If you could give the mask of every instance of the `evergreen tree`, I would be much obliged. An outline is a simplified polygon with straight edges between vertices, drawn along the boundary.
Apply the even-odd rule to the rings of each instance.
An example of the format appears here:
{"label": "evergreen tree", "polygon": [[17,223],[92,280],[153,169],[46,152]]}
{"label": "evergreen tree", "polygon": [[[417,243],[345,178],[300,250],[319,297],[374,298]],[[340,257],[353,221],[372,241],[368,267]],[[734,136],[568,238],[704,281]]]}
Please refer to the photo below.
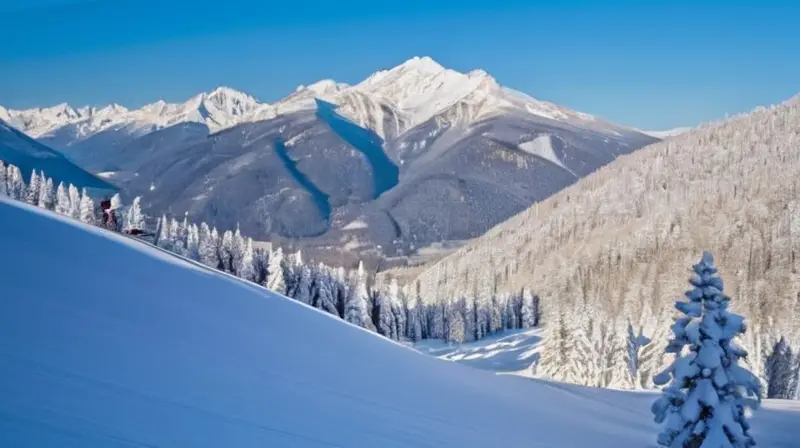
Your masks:
{"label": "evergreen tree", "polygon": [[238,276],[243,279],[250,281],[256,281],[254,265],[255,257],[252,238],[247,238],[244,246],[243,253],[239,260],[238,272]]}
{"label": "evergreen tree", "polygon": [[4,164],[0,160],[0,196],[8,196],[8,185],[7,180],[8,174],[8,170]]}
{"label": "evergreen tree", "polygon": [[346,321],[368,329],[371,325],[371,320],[369,315],[368,306],[369,298],[366,281],[366,272],[364,271],[363,262],[360,262],[358,269],[353,279],[355,286],[351,290],[346,300],[344,316]]}
{"label": "evergreen tree", "polygon": [[212,232],[207,223],[202,222],[199,229],[198,242],[198,256],[201,263],[211,268],[217,269],[219,262],[216,245]]}
{"label": "evergreen tree", "polygon": [[186,257],[192,260],[196,261],[200,261],[199,252],[199,227],[193,223],[187,226],[186,247]]}
{"label": "evergreen tree", "polygon": [[144,229],[145,227],[144,216],[142,212],[140,202],[142,197],[137,196],[133,200],[130,206],[126,211],[124,219],[124,223],[123,230],[129,231],[133,229]]}
{"label": "evergreen tree", "polygon": [[123,204],[120,196],[119,193],[115,193],[112,197],[110,201],[110,210],[117,211],[121,209]]}
{"label": "evergreen tree", "polygon": [[463,298],[448,303],[447,314],[447,319],[448,323],[447,328],[447,335],[446,340],[450,342],[461,343],[465,341],[465,327],[464,316],[465,302]]}
{"label": "evergreen tree", "polygon": [[45,178],[44,172],[41,172],[40,186],[39,201],[38,206],[45,209],[52,210],[54,209],[55,197],[53,182],[52,178]]}
{"label": "evergreen tree", "polygon": [[399,340],[404,339],[407,325],[407,306],[404,299],[401,295],[399,286],[397,280],[393,278],[390,283],[388,290],[388,297],[394,316],[394,325],[393,334],[396,334],[396,339]]}
{"label": "evergreen tree", "polygon": [[245,269],[243,260],[246,244],[238,226],[233,235],[231,250],[231,260],[233,273],[238,276],[244,278],[244,277],[240,270]]}
{"label": "evergreen tree", "polygon": [[82,194],[79,209],[79,217],[80,221],[84,223],[89,224],[95,225],[97,221],[95,214],[94,203],[92,199],[88,194],[84,187]]}
{"label": "evergreen tree", "polygon": [[283,258],[283,251],[279,246],[277,249],[271,252],[268,263],[268,269],[267,288],[279,294],[286,294],[286,289]]}
{"label": "evergreen tree", "polygon": [[67,190],[64,186],[63,182],[60,182],[57,188],[56,193],[55,207],[54,210],[57,213],[64,215],[69,215],[71,208],[70,199]]}
{"label": "evergreen tree", "polygon": [[40,187],[41,179],[37,173],[35,169],[33,169],[27,188],[25,201],[29,204],[38,206],[39,202]]}
{"label": "evergreen tree", "polygon": [[755,407],[754,401],[747,396],[760,400],[760,383],[753,374],[741,366],[738,361],[748,354],[734,342],[734,338],[745,331],[744,318],[727,310],[730,298],[723,294],[723,281],[718,277],[711,253],[704,252],[701,261],[692,267],[694,272],[689,281],[694,288],[686,292],[687,301],[678,301],[674,307],[687,316],[676,319],[672,329],[674,335],[665,351],[676,355],[675,361],[653,380],[658,385],[670,384],[663,391],[663,395],[651,405],[655,421],[664,425],[657,441],[660,445],[671,447],[727,447],[742,448],[755,446],[745,414],[745,407]]}
{"label": "evergreen tree", "polygon": [[795,367],[795,358],[791,348],[785,338],[781,337],[774,345],[772,351],[766,359],[766,366],[767,398],[791,399],[794,398]]}
{"label": "evergreen tree", "polygon": [[72,184],[70,184],[68,188],[68,192],[70,203],[70,207],[69,214],[73,219],[80,220],[80,211],[81,203],[82,199],[79,191],[77,187]]}
{"label": "evergreen tree", "polygon": [[376,326],[378,333],[391,339],[397,340],[398,338],[395,329],[394,313],[392,312],[391,302],[387,293],[383,291],[375,293],[374,301],[376,305]]}
{"label": "evergreen tree", "polygon": [[522,323],[521,328],[533,328],[538,324],[537,319],[534,298],[529,290],[525,289],[522,296],[521,319]]}
{"label": "evergreen tree", "polygon": [[159,231],[157,239],[157,246],[166,250],[171,251],[173,247],[172,237],[171,224],[169,220],[166,215],[162,215],[159,226]]}
{"label": "evergreen tree", "polygon": [[233,272],[233,233],[229,230],[224,232],[222,238],[219,250],[222,268],[223,271],[231,273]]}
{"label": "evergreen tree", "polygon": [[266,250],[262,248],[257,248],[254,252],[254,268],[255,282],[265,287],[267,283],[268,273],[268,254]]}
{"label": "evergreen tree", "polygon": [[294,287],[291,293],[292,298],[306,304],[311,304],[312,293],[311,289],[312,281],[310,269],[307,266],[304,265],[294,268],[296,275],[296,280],[294,283]]}
{"label": "evergreen tree", "polygon": [[22,173],[18,167],[14,165],[9,165],[7,168],[7,193],[10,198],[17,200],[23,200],[26,196],[27,189],[23,178]]}
{"label": "evergreen tree", "polygon": [[316,292],[313,306],[334,315],[339,316],[333,291],[333,280],[330,274],[324,266],[320,264],[320,265],[313,275],[313,288]]}

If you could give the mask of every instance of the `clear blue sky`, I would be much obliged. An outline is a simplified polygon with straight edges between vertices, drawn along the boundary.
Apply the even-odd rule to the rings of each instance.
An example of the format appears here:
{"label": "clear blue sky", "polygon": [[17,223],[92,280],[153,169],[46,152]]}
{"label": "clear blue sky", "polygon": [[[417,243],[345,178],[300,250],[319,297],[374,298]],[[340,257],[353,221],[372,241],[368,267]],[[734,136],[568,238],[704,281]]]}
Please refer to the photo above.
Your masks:
{"label": "clear blue sky", "polygon": [[68,102],[74,105],[117,103],[134,108],[161,98],[175,102],[222,84],[248,92],[265,101],[275,101],[297,87],[326,77],[353,84],[379,68],[388,68],[416,55],[429,55],[445,66],[461,71],[483,68],[506,86],[626,125],[655,129],[689,125],[787,99],[800,91],[800,24],[800,2],[697,1],[617,1],[457,0],[227,0],[219,1],[136,0],[12,0],[0,2],[0,28],[4,32],[0,50],[0,104],[14,109]]}

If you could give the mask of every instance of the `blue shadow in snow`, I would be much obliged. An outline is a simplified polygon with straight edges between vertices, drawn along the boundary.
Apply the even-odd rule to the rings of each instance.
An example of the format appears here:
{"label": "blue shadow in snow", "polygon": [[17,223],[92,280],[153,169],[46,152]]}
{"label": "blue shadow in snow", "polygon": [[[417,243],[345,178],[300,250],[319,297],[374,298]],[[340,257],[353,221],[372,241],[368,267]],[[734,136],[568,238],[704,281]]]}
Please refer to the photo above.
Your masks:
{"label": "blue shadow in snow", "polygon": [[285,167],[299,185],[310,194],[321,216],[328,221],[331,213],[331,207],[329,201],[329,196],[318,188],[308,177],[297,168],[297,163],[289,157],[285,144],[279,138],[274,145],[276,153],[283,163]]}
{"label": "blue shadow in snow", "polygon": [[317,106],[316,115],[327,124],[337,135],[359,151],[366,157],[372,169],[374,186],[374,198],[378,197],[384,192],[397,185],[399,178],[399,169],[383,151],[383,140],[372,131],[359,126],[338,114],[335,109],[339,106],[319,99],[315,99]]}

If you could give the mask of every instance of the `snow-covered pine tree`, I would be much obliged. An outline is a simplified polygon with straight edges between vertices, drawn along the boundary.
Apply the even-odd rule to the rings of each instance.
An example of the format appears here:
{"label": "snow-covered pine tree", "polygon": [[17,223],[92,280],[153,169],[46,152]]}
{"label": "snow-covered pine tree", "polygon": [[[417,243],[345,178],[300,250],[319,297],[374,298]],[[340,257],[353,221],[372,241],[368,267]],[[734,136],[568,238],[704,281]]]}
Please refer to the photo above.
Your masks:
{"label": "snow-covered pine tree", "polygon": [[232,253],[232,270],[236,276],[243,277],[239,270],[244,268],[243,260],[246,243],[244,238],[241,233],[238,224],[236,230],[233,235],[231,254]]}
{"label": "snow-covered pine tree", "polygon": [[522,296],[521,319],[522,324],[520,328],[533,328],[538,324],[535,305],[533,296],[527,288],[523,292]]}
{"label": "snow-covered pine tree", "polygon": [[687,316],[677,318],[672,328],[674,335],[665,351],[676,355],[674,362],[653,379],[658,386],[670,383],[663,391],[663,395],[651,405],[655,421],[664,425],[657,439],[661,446],[690,448],[743,448],[756,446],[744,409],[757,406],[755,399],[760,401],[760,383],[754,375],[739,364],[739,360],[748,354],[733,341],[746,329],[744,318],[727,310],[730,298],[723,294],[723,282],[719,277],[711,254],[704,251],[701,261],[692,267],[694,272],[689,281],[694,288],[686,292],[687,301],[678,301],[674,307]]}
{"label": "snow-covered pine tree", "polygon": [[229,230],[224,232],[222,238],[219,250],[222,268],[223,271],[231,273],[233,272],[233,233]]}
{"label": "snow-covered pine tree", "polygon": [[8,187],[7,182],[8,172],[8,168],[0,160],[0,196],[8,196]]}
{"label": "snow-covered pine tree", "polygon": [[17,200],[23,200],[26,195],[26,186],[23,178],[22,173],[18,167],[14,165],[9,165],[7,168],[7,176],[6,180],[7,184],[7,193],[10,198]]}
{"label": "snow-covered pine tree", "polygon": [[378,333],[391,339],[397,340],[398,338],[395,329],[394,313],[393,313],[389,296],[386,291],[375,291],[374,300],[377,310],[377,320],[376,324]]}
{"label": "snow-covered pine tree", "polygon": [[254,260],[253,264],[254,268],[254,282],[262,286],[266,286],[268,274],[268,255],[267,251],[263,248],[256,248],[254,251]]}
{"label": "snow-covered pine tree", "polygon": [[159,226],[159,231],[157,239],[157,246],[171,252],[173,246],[171,224],[169,220],[166,215],[162,215]]}
{"label": "snow-covered pine tree", "polygon": [[27,186],[26,195],[25,201],[29,204],[38,206],[39,202],[40,187],[41,179],[34,168]]}
{"label": "snow-covered pine tree", "polygon": [[77,187],[72,184],[69,184],[68,191],[70,202],[70,207],[69,214],[73,219],[80,220],[80,210],[81,196],[79,191]]}
{"label": "snow-covered pine tree", "polygon": [[268,266],[267,288],[279,294],[286,294],[286,289],[284,267],[283,253],[282,249],[279,247],[271,252],[269,257]]}
{"label": "snow-covered pine tree", "polygon": [[765,368],[767,388],[766,398],[790,399],[794,399],[795,361],[794,354],[785,337],[781,337],[774,345],[772,351],[766,359],[766,364]]}
{"label": "snow-covered pine tree", "polygon": [[124,219],[124,223],[123,230],[128,231],[134,229],[145,229],[144,216],[142,212],[140,202],[142,197],[136,196],[133,200],[130,206],[126,211]]}
{"label": "snow-covered pine tree", "polygon": [[314,306],[336,316],[339,316],[332,288],[333,282],[333,278],[325,267],[321,263],[314,273],[313,278],[313,288],[315,291],[315,297],[313,305]]}
{"label": "snow-covered pine tree", "polygon": [[461,298],[454,300],[447,303],[447,323],[448,321],[446,340],[449,342],[454,342],[459,344],[465,341],[465,327],[464,316],[465,300]]}
{"label": "snow-covered pine tree", "polygon": [[291,297],[298,301],[307,304],[311,304],[312,290],[311,292],[312,282],[311,273],[308,266],[303,265],[295,268],[296,276],[296,281],[294,287],[291,292]]}
{"label": "snow-covered pine tree", "polygon": [[206,266],[216,269],[219,263],[216,246],[212,238],[212,233],[207,223],[202,222],[199,229],[198,242],[198,251],[199,261]]}
{"label": "snow-covered pine tree", "polygon": [[357,271],[353,276],[354,287],[351,288],[345,304],[345,308],[344,317],[347,322],[366,328],[371,328],[371,320],[369,314],[369,298],[366,281],[366,273],[363,266],[363,262],[359,262],[359,266]]}
{"label": "snow-covered pine tree", "polygon": [[84,187],[81,197],[79,209],[79,220],[84,223],[93,225],[96,224],[96,218],[95,214],[94,203],[92,199]]}
{"label": "snow-covered pine tree", "polygon": [[199,229],[197,225],[192,223],[187,226],[186,247],[186,254],[187,258],[197,261],[199,261]]}
{"label": "snow-covered pine tree", "polygon": [[[52,178],[46,178],[44,181],[40,180],[40,186],[39,201],[38,206],[45,209],[52,210],[54,209],[55,197],[53,182]],[[44,172],[40,172],[43,179],[45,176]]]}
{"label": "snow-covered pine tree", "polygon": [[626,373],[630,384],[632,388],[637,389],[643,387],[641,378],[640,359],[640,352],[643,347],[650,343],[650,340],[641,334],[641,329],[638,333],[628,319],[626,330],[625,362],[626,366]]}
{"label": "snow-covered pine tree", "polygon": [[239,259],[239,265],[237,269],[237,275],[241,278],[250,281],[255,281],[255,271],[254,266],[255,258],[254,254],[253,241],[251,238],[247,238],[244,243],[244,247],[242,253],[242,255]]}
{"label": "snow-covered pine tree", "polygon": [[388,293],[388,297],[395,317],[394,320],[396,328],[392,331],[397,335],[398,340],[404,338],[407,325],[407,307],[404,299],[401,295],[399,286],[397,281],[394,277],[389,284]]}
{"label": "snow-covered pine tree", "polygon": [[64,186],[63,182],[60,182],[57,188],[56,193],[55,205],[54,212],[64,215],[69,215],[71,208],[70,200],[68,194],[67,190]]}

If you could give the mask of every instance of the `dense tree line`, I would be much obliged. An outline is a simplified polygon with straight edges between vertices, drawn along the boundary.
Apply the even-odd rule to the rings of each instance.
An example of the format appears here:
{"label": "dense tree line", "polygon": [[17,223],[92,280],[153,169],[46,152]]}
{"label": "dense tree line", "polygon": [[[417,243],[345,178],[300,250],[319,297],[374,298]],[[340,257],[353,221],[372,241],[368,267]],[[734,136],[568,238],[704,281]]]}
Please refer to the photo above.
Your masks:
{"label": "dense tree line", "polygon": [[[461,295],[456,299],[440,305],[426,305],[416,292],[411,292],[392,281],[381,287],[360,263],[356,270],[329,267],[323,264],[304,263],[301,252],[285,255],[280,247],[271,250],[255,247],[253,240],[241,234],[240,229],[221,231],[203,222],[198,225],[184,218],[162,216],[154,230],[151,242],[163,249],[213,268],[255,283],[395,340],[418,341],[425,338],[437,338],[455,342],[476,340],[493,333],[513,328],[529,328],[537,325],[541,315],[538,298],[528,293],[496,295],[487,290]],[[0,193],[74,218],[88,224],[101,225],[115,231],[146,230],[147,224],[137,196],[128,207],[123,205],[119,194],[112,196],[110,209],[119,216],[112,226],[103,220],[101,211],[86,191],[80,192],[73,186],[60,184],[54,192],[52,179],[34,171],[27,185],[17,167],[10,165],[0,170]]]}

